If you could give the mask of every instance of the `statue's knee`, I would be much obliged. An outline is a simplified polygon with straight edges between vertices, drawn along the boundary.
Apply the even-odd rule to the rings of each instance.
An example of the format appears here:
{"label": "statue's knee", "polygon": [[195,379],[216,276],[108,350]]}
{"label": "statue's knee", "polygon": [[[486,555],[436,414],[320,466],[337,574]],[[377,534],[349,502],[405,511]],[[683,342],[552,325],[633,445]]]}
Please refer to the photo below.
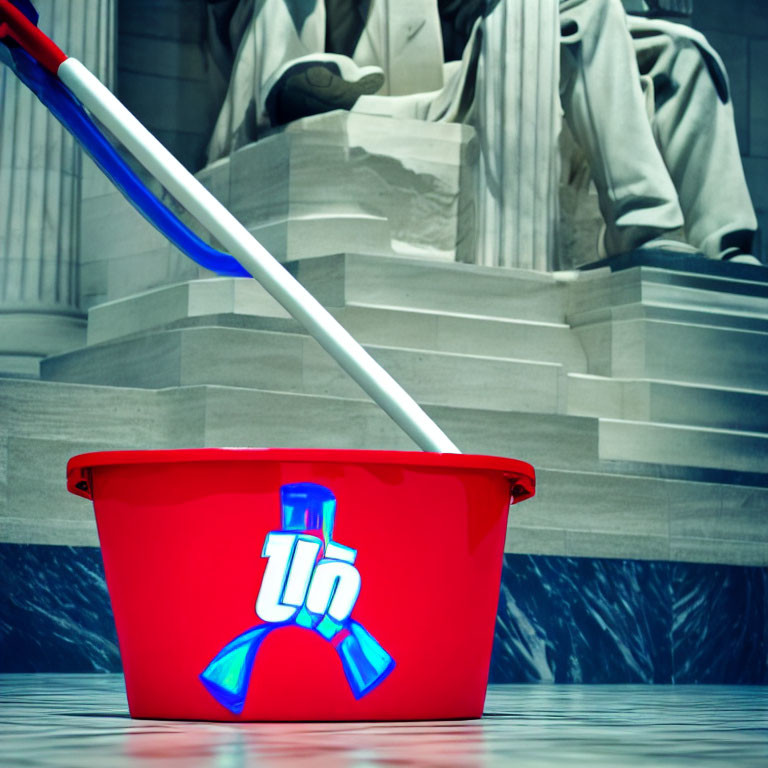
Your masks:
{"label": "statue's knee", "polygon": [[665,31],[656,44],[658,53],[654,58],[655,62],[652,68],[652,73],[658,91],[660,81],[668,79],[679,87],[688,82],[711,83],[712,93],[723,103],[727,103],[730,99],[727,75],[720,60],[703,37],[697,38],[689,34]]}

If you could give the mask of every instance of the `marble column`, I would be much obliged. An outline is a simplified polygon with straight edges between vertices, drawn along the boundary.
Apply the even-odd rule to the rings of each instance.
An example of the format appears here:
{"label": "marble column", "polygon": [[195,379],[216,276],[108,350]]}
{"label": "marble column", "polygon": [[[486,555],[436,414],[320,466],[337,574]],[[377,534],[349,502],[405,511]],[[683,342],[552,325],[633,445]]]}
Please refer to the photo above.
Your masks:
{"label": "marble column", "polygon": [[[84,341],[85,319],[79,307],[78,266],[80,205],[82,178],[81,152],[72,138],[6,67],[0,68],[0,375],[37,376],[39,360],[46,355],[78,346]],[[40,27],[67,53],[78,58],[111,88],[114,80],[115,0],[37,0],[36,6],[40,13]]]}
{"label": "marble column", "polygon": [[490,266],[504,266],[545,271],[553,269],[557,246],[559,159],[558,139],[561,125],[559,94],[559,24],[557,0],[507,0],[499,3],[486,20],[477,81],[476,102],[472,122],[478,132],[482,153],[477,180],[478,221],[478,263]]}

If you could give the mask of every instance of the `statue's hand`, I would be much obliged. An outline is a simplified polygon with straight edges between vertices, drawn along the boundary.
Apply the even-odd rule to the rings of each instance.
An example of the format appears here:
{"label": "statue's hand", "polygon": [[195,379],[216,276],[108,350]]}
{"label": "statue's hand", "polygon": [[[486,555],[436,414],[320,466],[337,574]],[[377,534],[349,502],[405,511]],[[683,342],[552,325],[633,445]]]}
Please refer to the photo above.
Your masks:
{"label": "statue's hand", "polygon": [[265,85],[267,91],[266,108],[273,125],[287,124],[298,119],[339,109],[351,110],[359,97],[376,93],[384,84],[384,74],[380,67],[372,66],[358,66],[347,56],[318,52],[287,63]]}

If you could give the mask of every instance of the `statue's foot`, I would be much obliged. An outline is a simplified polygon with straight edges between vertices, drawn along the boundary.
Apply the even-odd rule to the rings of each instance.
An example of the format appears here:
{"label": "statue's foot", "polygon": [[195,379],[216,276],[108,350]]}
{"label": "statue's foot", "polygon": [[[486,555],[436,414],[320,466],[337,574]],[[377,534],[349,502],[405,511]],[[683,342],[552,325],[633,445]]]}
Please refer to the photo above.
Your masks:
{"label": "statue's foot", "polygon": [[[658,251],[665,251],[671,254],[703,255],[698,249],[683,240],[670,235],[670,233],[666,233],[640,243],[633,246],[630,250],[641,251],[655,250]],[[605,224],[603,224],[598,235],[597,249],[599,261],[609,258],[608,250],[606,245],[607,231]],[[612,252],[611,256],[620,255]]]}
{"label": "statue's foot", "polygon": [[266,86],[267,93],[266,109],[273,124],[286,124],[296,119],[339,109],[351,110],[360,96],[373,94],[380,90],[384,82],[384,70],[375,66],[358,66],[348,57],[335,54],[312,54],[288,63],[274,74]]}
{"label": "statue's foot", "polygon": [[731,263],[735,263],[746,264],[756,266],[766,266],[753,255],[744,253],[736,251],[737,252],[726,252],[721,256],[721,260]]}
{"label": "statue's foot", "polygon": [[693,246],[685,242],[666,238],[655,238],[637,247],[639,251],[650,250],[657,250],[666,251],[671,253],[697,255],[701,255],[701,252]]}

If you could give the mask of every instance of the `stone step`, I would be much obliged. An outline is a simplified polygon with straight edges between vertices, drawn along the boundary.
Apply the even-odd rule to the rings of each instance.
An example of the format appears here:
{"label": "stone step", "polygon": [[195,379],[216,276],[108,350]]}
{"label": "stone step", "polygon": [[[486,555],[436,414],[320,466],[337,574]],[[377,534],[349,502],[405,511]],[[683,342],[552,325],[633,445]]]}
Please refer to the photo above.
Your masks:
{"label": "stone step", "polygon": [[[327,308],[340,308],[349,304],[464,314],[487,318],[518,319],[544,323],[564,324],[567,285],[549,274],[516,269],[503,269],[456,263],[389,257],[342,254],[290,262],[284,266]],[[212,278],[158,288],[93,307],[89,315],[88,342],[93,343],[177,321],[185,317],[226,313],[263,315],[268,317],[287,318],[287,314],[256,281],[245,278]],[[589,274],[580,278],[589,281]]]}
{"label": "stone step", "polygon": [[256,280],[219,277],[183,282],[150,290],[124,298],[100,304],[89,309],[87,342],[89,346],[152,331],[172,328],[204,318],[225,317],[258,318],[266,327],[269,320],[280,324],[270,327],[277,330],[296,330],[299,326]]}
{"label": "stone step", "polygon": [[[504,269],[457,263],[445,263],[423,260],[343,254],[332,256],[289,262],[286,266],[320,302],[329,307],[339,307],[349,304],[359,304],[450,312],[557,323],[564,322],[568,284],[561,282],[552,274],[512,268]],[[590,281],[594,277],[586,274],[579,279]]]}
{"label": "stone step", "polygon": [[[0,540],[44,543],[95,544],[90,505],[66,492],[63,470],[69,457],[85,451],[227,445],[412,450],[416,447],[376,406],[369,401],[272,392],[217,386],[199,386],[157,390],[0,379]],[[768,546],[760,535],[755,537],[768,503],[768,487],[665,478],[658,475],[658,467],[625,461],[621,474],[612,461],[600,461],[604,422],[591,418],[428,406],[427,411],[465,452],[516,456],[534,464],[538,475],[538,497],[511,511],[507,550],[579,556],[696,559],[703,561],[755,564],[768,562]]]}
{"label": "stone step", "polygon": [[635,302],[617,306],[596,308],[576,314],[568,314],[568,323],[575,328],[603,323],[642,320],[670,322],[719,328],[764,332],[768,332],[768,318],[754,313],[699,309],[668,304],[656,304],[644,302]]}
{"label": "stone step", "polygon": [[[464,313],[411,309],[352,303],[330,311],[359,342],[381,346],[415,348],[436,351],[563,363],[567,370],[586,371],[586,358],[578,340],[566,324],[473,315]],[[175,285],[94,307],[89,314],[88,339],[89,346],[141,333],[202,325],[307,333],[256,281],[219,278]]]}
{"label": "stone step", "polygon": [[[219,446],[344,448],[388,450],[417,450],[415,444],[371,401],[211,386],[176,387],[163,390],[125,388],[0,378],[0,540],[23,540],[22,529],[33,533],[39,543],[55,542],[55,534],[41,534],[50,521],[73,521],[81,530],[92,514],[90,506],[66,492],[65,467],[71,455],[98,450],[121,450]],[[431,415],[448,430],[465,451],[508,455],[516,451],[524,458],[544,458],[554,466],[583,465],[594,471],[597,467],[597,420],[588,418],[509,414],[438,407]],[[92,539],[73,542],[69,533],[66,543],[93,543]],[[571,459],[578,450],[578,461]]]}
{"label": "stone step", "polygon": [[[371,400],[277,392],[222,386],[190,386],[161,389],[145,389],[10,379],[0,379],[0,437],[35,441],[98,442],[116,449],[190,447],[205,445],[350,448],[388,450],[417,450],[415,444]],[[593,418],[427,405],[424,409],[466,452],[515,456],[547,466],[585,468],[596,472],[598,465],[598,420]]]}
{"label": "stone step", "polygon": [[344,327],[361,343],[415,348],[469,355],[478,355],[559,363],[566,370],[584,372],[587,366],[585,354],[578,340],[566,324],[484,317],[466,314],[378,307],[366,305],[349,305],[333,313]]}
{"label": "stone step", "polygon": [[615,474],[539,468],[537,472],[537,493],[534,498],[510,509],[506,547],[507,552],[554,554],[582,557],[594,556],[595,548],[605,557],[712,562],[724,561],[754,565],[768,554],[768,488],[762,487]]}
{"label": "stone step", "polygon": [[[101,345],[51,359],[42,364],[45,379],[153,389],[210,384],[222,386],[349,398],[365,396],[312,339],[300,335],[230,329],[193,328],[148,335],[112,344]],[[557,365],[377,347],[370,350],[403,384],[420,403],[450,407],[446,413],[448,434],[461,434],[476,445],[465,451],[510,454],[508,435],[517,434],[520,413],[537,413],[538,425],[546,424],[546,415],[562,412],[563,373]],[[765,471],[768,437],[757,432],[685,426],[679,423],[655,424],[639,420],[601,418],[599,457],[605,460],[759,473]],[[562,440],[565,422],[556,417],[551,440]],[[583,450],[574,445],[574,457]],[[478,388],[477,381],[488,383]]]}
{"label": "stone step", "polygon": [[768,322],[768,282],[733,277],[729,275],[709,275],[649,267],[636,267],[618,272],[603,271],[590,281],[579,280],[572,285],[569,296],[568,318],[577,325],[581,316],[634,304],[717,315],[734,315],[757,321]]}
{"label": "stone step", "polygon": [[639,421],[682,424],[730,430],[746,429],[753,432],[768,433],[768,391],[747,390],[643,379],[615,379],[578,373],[568,374],[567,397],[569,414]]}
{"label": "stone step", "polygon": [[728,328],[683,322],[636,319],[602,322],[577,327],[575,330],[585,349],[591,374],[614,378],[649,379],[741,389],[761,390],[768,379],[768,332]]}
{"label": "stone step", "polygon": [[[201,327],[152,333],[112,343],[96,345],[45,360],[41,367],[42,379],[116,386],[158,388],[207,384],[344,397],[363,397],[362,391],[312,338],[297,334],[215,327]],[[419,402],[476,408],[557,413],[561,408],[562,366],[551,363],[386,347],[368,346],[369,353]]]}
{"label": "stone step", "polygon": [[754,432],[694,427],[675,424],[656,424],[647,422],[612,419],[599,419],[599,454],[601,459],[694,467],[749,473],[764,473],[768,467],[768,435]]}

